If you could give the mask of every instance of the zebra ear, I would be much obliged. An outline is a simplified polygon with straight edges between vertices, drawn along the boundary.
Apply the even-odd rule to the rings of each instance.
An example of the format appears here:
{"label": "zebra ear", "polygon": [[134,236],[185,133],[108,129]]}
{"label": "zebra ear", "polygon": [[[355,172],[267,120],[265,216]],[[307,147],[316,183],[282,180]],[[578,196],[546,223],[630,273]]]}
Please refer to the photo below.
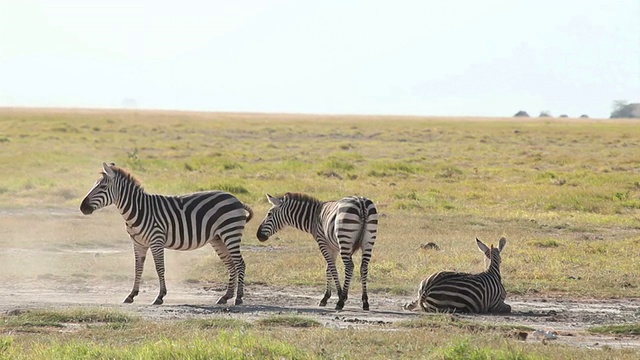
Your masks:
{"label": "zebra ear", "polygon": [[103,162],[103,172],[110,178],[114,178],[115,176],[115,174],[114,170],[110,167],[115,165],[114,163],[108,164]]}
{"label": "zebra ear", "polygon": [[498,249],[499,249],[501,253],[503,249],[506,244],[506,239],[505,237],[501,237],[499,241],[499,245]]}
{"label": "zebra ear", "polygon": [[489,248],[481,241],[477,238],[476,237],[476,241],[477,245],[481,252],[488,254],[489,252]]}
{"label": "zebra ear", "polygon": [[279,198],[271,196],[270,194],[266,194],[268,201],[268,202],[274,206],[279,206],[281,203],[282,202]]}

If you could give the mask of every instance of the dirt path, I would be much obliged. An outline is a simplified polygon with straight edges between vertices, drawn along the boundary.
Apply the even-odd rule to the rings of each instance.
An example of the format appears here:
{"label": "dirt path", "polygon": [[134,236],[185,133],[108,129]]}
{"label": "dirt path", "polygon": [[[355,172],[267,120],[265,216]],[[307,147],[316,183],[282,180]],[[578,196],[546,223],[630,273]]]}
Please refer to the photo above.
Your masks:
{"label": "dirt path", "polygon": [[[131,287],[131,245],[123,236],[123,228],[112,224],[121,224],[121,217],[117,212],[104,210],[101,217],[83,217],[74,209],[0,209],[0,313],[18,309],[34,308],[61,309],[76,307],[98,307],[130,312],[146,319],[163,320],[225,316],[251,321],[271,315],[288,314],[312,317],[327,327],[346,328],[388,329],[398,322],[424,316],[420,313],[403,310],[401,305],[414,299],[386,294],[370,294],[371,311],[365,312],[360,309],[359,293],[353,293],[344,310],[334,311],[335,295],[327,308],[317,307],[322,289],[300,287],[287,288],[247,283],[244,306],[215,306],[215,301],[222,293],[223,287],[212,288],[168,278],[168,293],[163,306],[150,306],[157,293],[157,279],[151,269],[153,280],[145,282],[134,304],[121,304]],[[477,322],[525,325],[534,329],[553,330],[559,335],[556,342],[587,347],[619,347],[640,349],[640,336],[622,337],[592,335],[587,332],[588,328],[597,325],[640,323],[640,298],[603,300],[519,297],[509,296],[506,301],[513,306],[513,314],[499,316],[473,315],[456,315],[462,318]],[[103,274],[121,266],[126,268],[120,273],[114,274],[113,281],[97,281],[75,276],[86,273]],[[71,279],[77,283],[64,283],[52,279]],[[175,265],[172,275],[176,276],[180,267]],[[526,341],[542,341],[530,335]],[[173,253],[167,252],[166,260],[170,261]],[[95,261],[108,257],[108,261]]]}
{"label": "dirt path", "polygon": [[[133,304],[120,304],[129,289],[129,284],[100,284],[95,286],[73,285],[60,286],[41,281],[4,284],[0,290],[0,313],[16,309],[40,308],[61,309],[76,307],[99,307],[129,312],[147,319],[163,320],[216,317],[226,317],[254,321],[262,317],[281,314],[299,315],[313,318],[328,327],[382,329],[390,327],[397,322],[423,316],[419,313],[402,310],[402,304],[411,299],[404,297],[395,297],[377,294],[371,296],[371,311],[365,312],[359,309],[359,299],[350,299],[344,311],[336,311],[331,308],[320,308],[316,304],[320,294],[318,290],[298,287],[289,289],[259,285],[248,285],[244,305],[238,306],[212,305],[223,289],[206,289],[201,286],[172,286],[163,306],[148,305],[154,300],[157,290],[148,284]],[[640,322],[640,299],[594,300],[584,300],[576,301],[557,299],[523,298],[510,298],[514,313],[502,316],[474,315],[458,315],[469,321],[525,325],[537,329],[550,329],[559,335],[555,342],[577,346],[590,347],[640,348],[640,336],[620,337],[588,334],[587,328],[596,325],[636,323]],[[529,334],[527,341],[543,341]]]}

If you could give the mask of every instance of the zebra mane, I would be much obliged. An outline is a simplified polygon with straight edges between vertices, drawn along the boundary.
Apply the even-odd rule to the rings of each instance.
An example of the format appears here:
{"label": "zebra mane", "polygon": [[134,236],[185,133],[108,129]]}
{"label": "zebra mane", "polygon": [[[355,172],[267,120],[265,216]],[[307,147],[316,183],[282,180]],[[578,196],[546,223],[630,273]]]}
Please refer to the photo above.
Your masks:
{"label": "zebra mane", "polygon": [[115,171],[117,175],[123,177],[127,180],[130,181],[136,186],[142,189],[143,188],[140,181],[136,178],[128,171],[115,165],[110,168]]}
{"label": "zebra mane", "polygon": [[305,194],[299,193],[292,193],[288,192],[282,197],[285,198],[290,199],[295,201],[311,203],[320,203],[321,201],[311,196]]}

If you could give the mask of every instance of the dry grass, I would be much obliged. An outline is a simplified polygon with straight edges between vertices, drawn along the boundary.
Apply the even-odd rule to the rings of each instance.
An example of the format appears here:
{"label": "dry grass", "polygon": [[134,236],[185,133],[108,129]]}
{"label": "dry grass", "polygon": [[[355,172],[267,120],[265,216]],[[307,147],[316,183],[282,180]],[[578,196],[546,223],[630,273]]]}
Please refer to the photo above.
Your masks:
{"label": "dry grass", "polygon": [[[7,140],[1,143],[0,159],[12,172],[0,179],[0,208],[52,208],[75,213],[81,198],[94,182],[102,161],[113,161],[131,170],[151,193],[175,194],[214,188],[229,190],[254,208],[257,217],[247,227],[244,244],[270,251],[247,252],[248,282],[323,286],[323,261],[311,236],[289,229],[263,245],[254,238],[256,228],[267,208],[263,193],[304,192],[326,200],[354,193],[374,199],[382,215],[371,271],[371,290],[409,294],[423,277],[436,270],[480,271],[484,263],[473,242],[475,236],[490,244],[505,235],[508,240],[503,267],[507,290],[513,293],[567,293],[582,296],[638,296],[638,255],[627,250],[638,246],[640,222],[640,127],[631,121],[437,118],[201,113],[130,111],[1,109],[0,131]],[[75,274],[78,282],[110,277],[129,277],[130,247],[118,215],[111,209],[86,217],[40,219],[48,225],[42,228],[29,217],[6,219],[0,247],[47,250],[55,254],[38,266],[66,264],[67,273],[40,271],[37,276],[64,277]],[[181,254],[182,261],[196,266],[171,265],[167,276],[177,275],[189,281],[224,281],[225,273],[214,254]],[[64,250],[93,249],[111,250],[97,258],[90,251],[81,256]],[[423,250],[419,245],[435,241],[441,251]],[[95,271],[84,275],[82,268],[89,262]],[[20,276],[20,271],[8,271],[2,276]],[[11,261],[11,254],[1,253],[0,260]],[[282,272],[283,267],[297,270]]]}
{"label": "dry grass", "polygon": [[[477,237],[490,244],[504,235],[508,240],[503,259],[503,277],[509,294],[563,295],[577,297],[637,297],[640,286],[639,254],[640,240],[640,126],[635,122],[585,119],[503,119],[340,116],[309,116],[286,114],[231,114],[135,111],[0,109],[0,160],[6,172],[0,179],[0,211],[11,216],[0,216],[0,280],[27,281],[35,279],[90,284],[99,281],[131,281],[133,257],[120,215],[110,208],[85,218],[78,211],[79,202],[94,182],[102,161],[114,161],[133,172],[151,193],[176,194],[212,188],[226,189],[254,208],[256,219],[249,223],[243,241],[248,283],[312,285],[321,293],[324,283],[324,263],[311,236],[289,229],[262,244],[255,239],[256,229],[268,207],[263,193],[304,192],[324,200],[357,193],[374,199],[381,214],[379,235],[370,269],[370,288],[375,297],[387,293],[411,296],[422,278],[437,270],[481,271],[484,262],[473,241]],[[439,324],[445,330],[403,329],[392,331],[344,331],[321,328],[249,327],[237,323],[157,324],[137,323],[123,328],[100,327],[72,334],[80,343],[55,331],[37,347],[28,333],[0,339],[0,357],[27,349],[39,351],[21,358],[59,356],[59,352],[92,349],[106,355],[135,357],[151,354],[156,343],[167,338],[176,339],[177,345],[162,343],[160,352],[178,346],[185,356],[191,354],[181,345],[223,339],[265,355],[257,344],[264,341],[271,356],[320,358],[367,357],[374,351],[381,357],[482,358],[635,358],[637,353],[621,351],[600,352],[528,345],[507,338],[500,328],[470,335],[468,328]],[[167,252],[167,279],[173,281],[226,283],[226,271],[209,248],[185,253]],[[98,343],[112,339],[123,352],[113,352]],[[145,280],[156,282],[153,266],[146,265]],[[227,348],[206,347],[207,354],[226,354]],[[247,331],[250,344],[238,340],[237,331]],[[435,242],[441,250],[421,249],[426,242]],[[358,299],[359,284],[356,278],[351,299]],[[222,334],[221,327],[233,330]]]}

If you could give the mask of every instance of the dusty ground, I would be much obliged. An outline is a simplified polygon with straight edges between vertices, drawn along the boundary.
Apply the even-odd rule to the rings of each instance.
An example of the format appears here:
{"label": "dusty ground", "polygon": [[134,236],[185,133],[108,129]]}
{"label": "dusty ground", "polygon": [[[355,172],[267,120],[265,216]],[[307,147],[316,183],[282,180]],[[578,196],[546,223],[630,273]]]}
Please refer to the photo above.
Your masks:
{"label": "dusty ground", "polygon": [[[213,287],[168,279],[168,292],[163,306],[150,306],[158,291],[156,276],[144,282],[134,304],[120,303],[130,291],[132,271],[129,267],[131,254],[130,243],[123,236],[124,230],[117,213],[108,211],[100,217],[81,217],[76,209],[60,210],[22,210],[0,209],[0,313],[18,309],[34,308],[61,309],[73,307],[95,307],[110,308],[133,313],[147,319],[176,319],[218,317],[230,317],[252,321],[269,315],[290,314],[311,317],[331,328],[352,328],[387,329],[397,322],[415,318],[423,315],[401,309],[403,304],[414,299],[407,297],[384,294],[370,294],[371,311],[365,312],[360,309],[359,292],[353,292],[343,312],[333,310],[335,295],[326,309],[316,306],[323,290],[299,287],[285,288],[247,283],[244,305],[238,306],[213,305],[222,292],[222,286]],[[559,335],[555,342],[587,347],[619,347],[640,349],[640,336],[616,337],[590,334],[585,330],[595,325],[640,323],[640,298],[607,300],[518,297],[510,296],[507,300],[515,312],[502,316],[459,315],[471,321],[525,325],[534,329],[553,330]],[[101,274],[104,270],[105,263],[122,271],[111,280],[81,278],[83,273]],[[526,341],[542,341],[530,334]],[[175,266],[167,276],[178,273],[179,267]],[[175,253],[167,252],[168,262]],[[253,251],[248,245],[244,251]],[[113,261],[122,261],[114,266]],[[186,257],[190,252],[182,253]]]}
{"label": "dusty ground", "polygon": [[[31,308],[61,309],[75,307],[100,307],[129,312],[147,319],[161,320],[218,317],[227,317],[253,321],[262,317],[280,314],[290,314],[314,318],[326,326],[334,328],[358,328],[381,329],[392,327],[395,322],[416,318],[420,313],[402,310],[402,304],[411,299],[384,295],[372,295],[370,312],[359,310],[359,299],[350,299],[344,311],[336,311],[331,308],[321,308],[315,305],[320,295],[317,289],[269,287],[262,285],[249,285],[245,297],[245,304],[240,306],[213,305],[223,289],[212,289],[201,286],[171,286],[164,305],[158,306],[148,305],[154,300],[157,288],[148,283],[134,304],[121,304],[120,300],[125,297],[129,289],[129,283],[99,284],[95,286],[77,285],[60,286],[41,281],[19,283],[5,283],[0,290],[0,312]],[[513,314],[502,316],[460,315],[460,317],[473,321],[525,325],[536,329],[553,330],[559,335],[555,342],[587,347],[601,347],[640,348],[640,337],[619,337],[589,334],[586,329],[594,325],[636,323],[640,322],[640,300],[582,300],[578,301],[558,299],[526,298],[511,298],[509,302],[514,308]],[[526,341],[543,341],[530,333]]]}

